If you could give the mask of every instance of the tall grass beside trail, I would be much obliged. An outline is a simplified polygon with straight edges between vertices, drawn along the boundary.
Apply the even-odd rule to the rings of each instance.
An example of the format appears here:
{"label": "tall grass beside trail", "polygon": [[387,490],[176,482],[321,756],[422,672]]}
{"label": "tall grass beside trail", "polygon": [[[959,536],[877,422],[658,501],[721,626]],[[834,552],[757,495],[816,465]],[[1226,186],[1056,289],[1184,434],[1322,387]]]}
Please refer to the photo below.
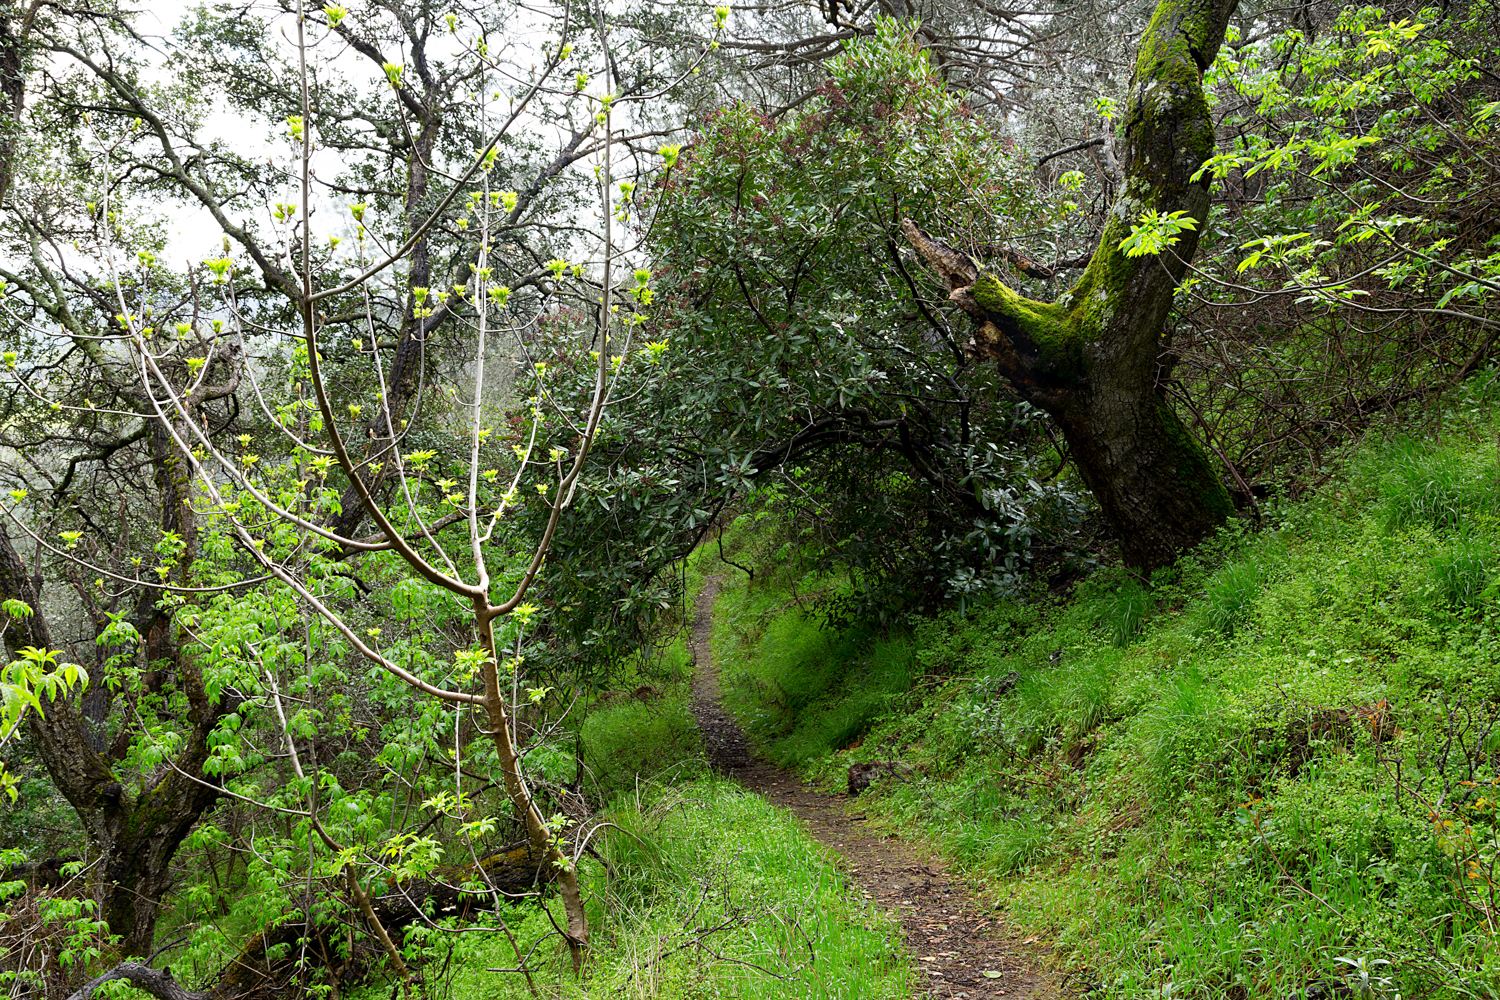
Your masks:
{"label": "tall grass beside trail", "polygon": [[[1443,435],[1368,442],[1311,502],[1272,505],[1265,531],[1236,526],[1145,584],[1118,570],[1100,570],[1064,602],[1046,594],[911,622],[903,638],[820,632],[780,585],[726,595],[732,614],[719,624],[742,672],[741,707],[774,755],[831,781],[851,762],[897,759],[906,766],[860,805],[884,824],[928,837],[977,878],[1014,923],[1053,942],[1056,960],[1082,988],[1116,998],[1464,998],[1500,996],[1500,479],[1496,383],[1486,378],[1442,418]],[[877,667],[872,651],[889,647],[912,665],[899,671]]]}
{"label": "tall grass beside trail", "polygon": [[[523,953],[539,995],[554,998],[825,1000],[909,997],[912,972],[893,919],[855,898],[822,849],[790,815],[733,783],[710,776],[691,709],[694,662],[687,635],[695,595],[708,575],[696,562],[688,567],[682,631],[658,648],[642,651],[617,666],[615,688],[593,699],[577,732],[581,783],[608,821],[581,864],[594,940],[583,978],[574,979],[568,954],[557,942],[553,920],[561,921],[560,905],[551,901],[552,919],[534,904],[513,908],[502,919]],[[409,930],[405,945],[408,960],[423,968],[433,1000],[506,1000],[533,996],[524,977],[515,972],[517,953],[495,917],[473,915],[462,932]],[[356,991],[352,1000],[375,1000],[389,995],[390,984]]]}
{"label": "tall grass beside trail", "polygon": [[[707,778],[672,786],[644,786],[641,795],[619,799],[607,818],[618,827],[601,834],[598,852],[612,874],[590,858],[583,863],[593,936],[589,963],[578,980],[546,914],[534,906],[515,908],[505,916],[506,927],[524,953],[532,948],[533,979],[542,997],[599,1000],[886,1000],[911,996],[912,972],[893,919],[855,899],[825,853],[790,815],[728,781]],[[408,959],[423,963],[433,1000],[522,1000],[532,995],[518,973],[498,971],[517,967],[516,951],[491,918],[470,918],[460,933],[407,934]],[[388,1000],[390,983],[350,992],[350,1000]],[[554,919],[561,921],[561,907],[553,900]]]}
{"label": "tall grass beside trail", "polygon": [[707,765],[691,709],[692,658],[684,635],[679,634],[662,648],[634,657],[634,671],[622,671],[620,689],[606,693],[591,705],[578,730],[582,785],[592,801],[605,806],[621,795],[633,795],[640,784],[689,780],[707,774]]}
{"label": "tall grass beside trail", "polygon": [[[759,556],[763,567],[752,581],[741,572],[724,573],[713,621],[713,648],[726,702],[761,753],[780,766],[801,769],[860,738],[912,684],[917,668],[914,643],[906,635],[883,636],[866,629],[831,630],[821,612],[828,600],[848,591],[848,580],[801,565],[786,546],[758,545],[753,522],[745,518],[727,534],[726,543],[736,560]],[[697,557],[700,570],[717,565],[717,550],[706,550]]]}

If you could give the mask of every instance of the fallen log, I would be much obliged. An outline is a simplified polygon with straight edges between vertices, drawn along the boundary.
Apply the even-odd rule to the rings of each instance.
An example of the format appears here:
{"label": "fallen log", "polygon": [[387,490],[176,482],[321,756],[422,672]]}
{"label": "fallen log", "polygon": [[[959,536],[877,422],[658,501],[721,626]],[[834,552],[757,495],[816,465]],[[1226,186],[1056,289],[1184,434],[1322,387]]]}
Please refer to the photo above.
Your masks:
{"label": "fallen log", "polygon": [[210,993],[189,991],[180,985],[172,976],[169,968],[158,970],[139,962],[120,963],[102,975],[91,980],[78,990],[69,996],[68,1000],[83,1000],[94,995],[95,991],[106,982],[124,980],[129,982],[132,986],[161,1000],[204,1000]]}
{"label": "fallen log", "polygon": [[[123,962],[81,986],[67,1000],[89,1000],[103,983],[122,980],[160,1000],[266,1000],[283,997],[296,976],[298,961],[304,958],[324,966],[349,919],[362,922],[357,910],[329,906],[321,914],[314,910],[310,919],[290,920],[268,927],[253,936],[202,990],[189,990],[173,977],[170,968],[154,969],[140,962]],[[555,881],[555,873],[524,840],[482,857],[478,865],[447,865],[434,870],[430,877],[390,887],[371,899],[371,906],[385,931],[394,937],[427,914],[436,919],[494,909],[497,896],[501,903],[539,894]],[[463,888],[467,884],[485,888]]]}

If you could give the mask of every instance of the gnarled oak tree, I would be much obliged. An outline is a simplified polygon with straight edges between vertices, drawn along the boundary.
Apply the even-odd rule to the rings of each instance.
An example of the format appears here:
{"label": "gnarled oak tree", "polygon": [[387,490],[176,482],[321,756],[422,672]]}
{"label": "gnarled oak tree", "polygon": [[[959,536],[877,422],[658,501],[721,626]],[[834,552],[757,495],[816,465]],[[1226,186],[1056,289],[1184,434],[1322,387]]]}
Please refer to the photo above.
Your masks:
{"label": "gnarled oak tree", "polygon": [[974,319],[973,352],[993,360],[1022,397],[1052,415],[1065,435],[1079,470],[1113,527],[1129,565],[1147,571],[1171,563],[1181,549],[1198,541],[1230,515],[1232,503],[1207,456],[1156,388],[1165,325],[1177,286],[1197,245],[1196,231],[1184,230],[1175,246],[1159,254],[1132,256],[1121,246],[1144,217],[1205,219],[1209,205],[1208,180],[1194,177],[1214,150],[1214,131],[1201,79],[1216,55],[1238,0],[1162,0],[1141,40],[1124,127],[1123,184],[1098,247],[1084,274],[1069,291],[1051,303],[1025,299],[968,257],[928,237],[910,220],[903,220],[903,232],[927,264],[943,277],[953,301]]}

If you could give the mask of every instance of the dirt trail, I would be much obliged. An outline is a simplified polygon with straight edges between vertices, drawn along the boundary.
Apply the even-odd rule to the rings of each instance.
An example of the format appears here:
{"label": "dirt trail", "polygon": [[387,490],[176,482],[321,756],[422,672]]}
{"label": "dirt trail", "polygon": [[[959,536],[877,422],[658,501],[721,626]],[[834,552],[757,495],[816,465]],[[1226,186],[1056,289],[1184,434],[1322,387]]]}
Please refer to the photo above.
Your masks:
{"label": "dirt trail", "polygon": [[817,794],[785,772],[752,756],[745,734],[724,709],[711,649],[711,614],[720,581],[711,576],[698,596],[690,640],[696,666],[693,710],[713,766],[801,818],[815,838],[842,856],[840,866],[869,901],[899,918],[907,948],[928,982],[917,987],[916,996],[1021,1000],[1055,997],[1055,989],[1038,970],[1038,951],[1009,932],[1000,917],[988,912],[938,860],[909,842],[870,830],[859,815],[850,815],[847,796]]}

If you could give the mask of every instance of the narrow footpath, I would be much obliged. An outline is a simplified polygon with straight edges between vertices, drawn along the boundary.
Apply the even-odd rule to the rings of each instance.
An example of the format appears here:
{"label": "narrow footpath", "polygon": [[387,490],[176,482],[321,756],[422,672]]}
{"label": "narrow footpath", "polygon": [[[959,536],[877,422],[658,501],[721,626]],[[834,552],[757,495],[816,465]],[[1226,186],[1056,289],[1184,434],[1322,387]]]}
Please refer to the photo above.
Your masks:
{"label": "narrow footpath", "polygon": [[987,911],[938,860],[902,839],[870,830],[859,815],[850,815],[848,796],[819,794],[777,767],[752,756],[745,733],[724,709],[711,647],[712,611],[719,587],[719,578],[709,577],[697,599],[690,643],[696,667],[693,708],[712,766],[802,819],[812,836],[841,856],[840,867],[872,904],[898,917],[907,948],[928,982],[917,986],[916,996],[1021,1000],[1054,997],[1056,992],[1038,968],[1038,954],[1032,943],[1010,934],[1001,917]]}

